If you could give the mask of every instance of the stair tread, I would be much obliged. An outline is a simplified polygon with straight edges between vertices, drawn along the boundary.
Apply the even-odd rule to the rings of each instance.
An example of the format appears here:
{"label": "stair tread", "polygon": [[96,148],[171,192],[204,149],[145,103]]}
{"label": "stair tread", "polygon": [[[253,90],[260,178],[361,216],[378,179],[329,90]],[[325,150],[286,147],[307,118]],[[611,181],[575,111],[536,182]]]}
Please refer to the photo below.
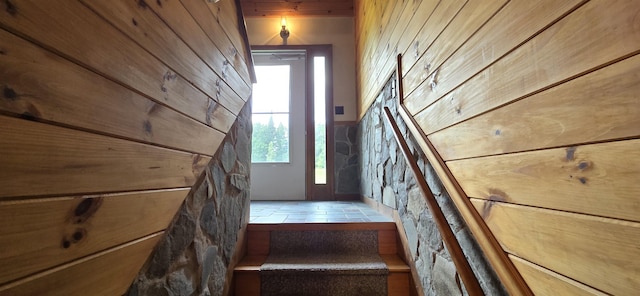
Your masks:
{"label": "stair tread", "polygon": [[387,266],[380,256],[376,254],[326,254],[282,254],[270,255],[262,266],[260,271],[267,272],[313,272],[336,273],[350,273],[369,274],[374,273],[378,274],[383,273],[388,273]]}
{"label": "stair tread", "polygon": [[239,272],[255,271],[259,271],[262,264],[266,261],[267,257],[266,255],[247,255],[235,266],[234,271]]}
{"label": "stair tread", "polygon": [[404,272],[409,273],[410,271],[410,267],[406,264],[404,260],[400,258],[397,254],[387,254],[383,255],[379,255],[381,256],[390,272]]}
{"label": "stair tread", "polygon": [[[250,256],[245,256],[236,266],[234,270],[237,272],[259,272],[266,261],[268,256],[262,255],[252,255]],[[389,254],[387,255],[379,255],[382,259],[391,273],[406,273],[410,272],[410,268],[398,255],[394,254]]]}
{"label": "stair tread", "polygon": [[296,231],[323,230],[396,230],[397,228],[395,222],[364,222],[362,223],[297,223],[275,224],[249,224],[247,230],[248,231],[261,231],[284,230]]}

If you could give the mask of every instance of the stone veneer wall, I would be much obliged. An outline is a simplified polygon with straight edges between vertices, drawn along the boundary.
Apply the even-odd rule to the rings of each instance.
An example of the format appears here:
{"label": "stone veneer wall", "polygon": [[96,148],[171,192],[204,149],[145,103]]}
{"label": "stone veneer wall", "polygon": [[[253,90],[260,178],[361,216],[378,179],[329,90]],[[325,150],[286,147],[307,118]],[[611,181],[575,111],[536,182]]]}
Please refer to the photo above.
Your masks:
{"label": "stone veneer wall", "polygon": [[355,123],[335,123],[334,128],[335,151],[334,156],[335,195],[359,195],[360,191],[359,158],[359,148],[357,138],[358,125]]}
{"label": "stone veneer wall", "polygon": [[230,265],[234,259],[239,232],[248,223],[249,205],[249,188],[251,145],[250,139],[252,131],[250,103],[247,103],[239,115],[220,148],[209,164],[204,177],[195,185],[167,230],[163,239],[158,245],[130,288],[128,295],[149,295],[158,296],[181,295],[224,295],[229,292],[230,284],[229,279],[232,272]]}
{"label": "stone veneer wall", "polygon": [[418,165],[437,199],[448,221],[460,243],[486,295],[507,295],[503,287],[474,239],[466,227],[458,212],[434,171],[407,128],[403,120],[397,111],[397,93],[395,89],[395,79],[393,76],[361,120],[357,136],[360,150],[360,189],[363,197],[372,199],[396,210],[401,220],[408,242],[410,255],[417,272],[424,295],[468,295],[457,274],[450,256],[444,247],[441,237],[412,172],[408,167],[393,135],[393,131],[384,118],[383,107],[388,107],[393,115],[414,156],[418,159]]}

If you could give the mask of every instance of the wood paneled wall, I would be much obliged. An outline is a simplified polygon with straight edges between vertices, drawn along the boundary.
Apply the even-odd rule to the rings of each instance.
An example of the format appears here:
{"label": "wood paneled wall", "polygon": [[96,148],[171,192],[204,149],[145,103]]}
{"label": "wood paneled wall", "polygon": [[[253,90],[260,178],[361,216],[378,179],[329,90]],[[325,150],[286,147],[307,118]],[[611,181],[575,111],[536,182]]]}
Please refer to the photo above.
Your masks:
{"label": "wood paneled wall", "polygon": [[216,151],[252,91],[248,57],[234,1],[178,0],[141,1],[137,0],[102,1],[98,0],[2,0],[0,6],[0,195],[0,295],[120,295],[125,292],[206,165]]}
{"label": "wood paneled wall", "polygon": [[271,17],[294,16],[348,16],[352,17],[354,14],[354,0],[298,0],[294,1],[284,0],[240,0],[243,10],[244,15],[248,17]]}
{"label": "wood paneled wall", "polygon": [[404,106],[434,146],[455,178],[534,293],[541,295],[600,294],[631,295],[640,290],[640,163],[640,16],[640,5],[634,0],[556,1],[552,0],[355,1],[360,115],[364,113],[394,69],[397,54],[402,54]]}

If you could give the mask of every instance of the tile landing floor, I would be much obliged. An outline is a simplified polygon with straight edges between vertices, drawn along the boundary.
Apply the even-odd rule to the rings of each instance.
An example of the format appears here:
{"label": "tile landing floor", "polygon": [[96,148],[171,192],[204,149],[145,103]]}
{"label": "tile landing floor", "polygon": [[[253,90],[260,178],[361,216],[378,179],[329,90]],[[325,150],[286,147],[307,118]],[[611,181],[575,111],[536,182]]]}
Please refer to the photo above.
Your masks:
{"label": "tile landing floor", "polygon": [[370,222],[394,222],[391,218],[378,212],[364,203],[359,201],[251,201],[250,208],[250,224],[257,224],[294,223],[347,223]]}

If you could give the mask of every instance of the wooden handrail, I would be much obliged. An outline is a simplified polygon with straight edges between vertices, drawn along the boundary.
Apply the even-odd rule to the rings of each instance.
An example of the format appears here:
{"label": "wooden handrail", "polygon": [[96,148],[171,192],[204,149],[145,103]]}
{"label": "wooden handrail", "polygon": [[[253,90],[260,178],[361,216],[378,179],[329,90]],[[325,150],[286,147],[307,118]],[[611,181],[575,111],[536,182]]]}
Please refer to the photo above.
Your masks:
{"label": "wooden handrail", "polygon": [[249,72],[251,82],[256,83],[257,81],[253,59],[251,51],[251,48],[249,40],[243,11],[242,4],[240,0],[235,0],[236,10],[237,11],[238,27],[244,42],[245,52],[246,50],[245,62]]}
{"label": "wooden handrail", "polygon": [[532,292],[482,218],[475,209],[466,195],[449,170],[445,163],[427,137],[418,126],[419,126],[406,108],[403,103],[404,93],[403,95],[402,72],[401,64],[402,54],[397,55],[397,84],[399,101],[398,112],[405,122],[407,127],[416,140],[427,159],[442,182],[445,189],[449,194],[456,207],[493,268],[507,291],[511,295],[533,295]]}
{"label": "wooden handrail", "polygon": [[393,134],[401,149],[403,155],[407,163],[415,175],[418,185],[421,190],[445,245],[462,280],[469,295],[484,295],[479,283],[468,262],[465,257],[461,247],[454,233],[450,227],[435,197],[430,189],[415,160],[392,115],[388,107],[384,107],[385,117],[392,128]]}

